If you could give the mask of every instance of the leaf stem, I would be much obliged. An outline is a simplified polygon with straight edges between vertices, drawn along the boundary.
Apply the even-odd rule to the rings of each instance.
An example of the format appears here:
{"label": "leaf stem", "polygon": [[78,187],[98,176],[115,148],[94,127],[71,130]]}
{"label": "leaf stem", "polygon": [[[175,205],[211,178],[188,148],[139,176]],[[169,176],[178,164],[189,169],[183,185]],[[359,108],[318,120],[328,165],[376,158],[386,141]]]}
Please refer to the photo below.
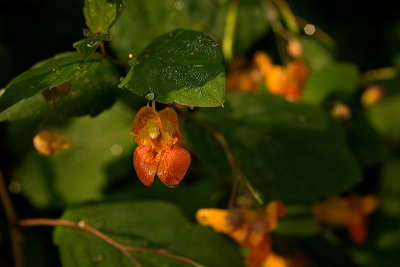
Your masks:
{"label": "leaf stem", "polygon": [[119,250],[132,262],[134,266],[139,267],[143,267],[130,253],[130,251],[137,251],[153,253],[162,255],[167,257],[176,259],[193,265],[197,267],[205,267],[200,264],[189,258],[183,256],[177,255],[171,253],[166,250],[160,249],[153,249],[130,246],[123,245],[104,233],[89,225],[84,221],[79,221],[79,222],[68,220],[59,219],[43,218],[34,218],[28,219],[19,220],[18,224],[22,227],[43,226],[59,226],[73,228],[85,231],[90,233],[106,242]]}
{"label": "leaf stem", "polygon": [[297,34],[299,33],[299,29],[296,18],[295,17],[286,0],[273,0],[278,7],[282,15],[282,17],[285,21],[288,28],[293,34]]}
{"label": "leaf stem", "polygon": [[14,267],[23,267],[22,244],[23,239],[18,227],[18,218],[7,189],[1,170],[0,171],[0,195],[1,201],[4,207],[6,217],[9,225],[10,231],[10,238],[13,256]]}
{"label": "leaf stem", "polygon": [[231,0],[229,4],[229,8],[226,17],[226,22],[224,30],[223,43],[222,48],[224,57],[227,62],[231,61],[233,57],[233,48],[235,32],[237,17],[239,4],[239,0]]}

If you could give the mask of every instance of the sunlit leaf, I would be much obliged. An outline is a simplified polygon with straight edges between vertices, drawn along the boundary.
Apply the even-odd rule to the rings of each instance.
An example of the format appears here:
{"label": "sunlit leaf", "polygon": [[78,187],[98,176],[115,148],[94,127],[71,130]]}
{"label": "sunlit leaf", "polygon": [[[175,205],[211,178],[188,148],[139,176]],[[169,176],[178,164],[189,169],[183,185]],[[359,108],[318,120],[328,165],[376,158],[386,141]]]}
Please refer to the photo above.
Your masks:
{"label": "sunlit leaf", "polygon": [[122,4],[121,0],[85,0],[83,11],[85,16],[86,24],[89,28],[92,33],[104,33],[102,34],[108,33],[110,28],[116,20],[118,15],[119,10]]}
{"label": "sunlit leaf", "polygon": [[82,76],[89,70],[97,67],[101,60],[100,55],[94,54],[85,60],[76,52],[67,52],[59,54],[52,58],[39,62],[30,69],[15,78],[6,86],[5,91],[0,98],[0,111],[3,111],[13,105],[25,98],[28,98],[36,94],[45,89],[55,87],[60,84]]}
{"label": "sunlit leaf", "polygon": [[74,43],[73,46],[84,58],[86,58],[93,53],[94,53],[101,43],[109,38],[109,34],[100,34],[102,35],[97,35],[82,39]]}
{"label": "sunlit leaf", "polygon": [[119,86],[127,89],[138,95],[144,95],[148,93],[153,93],[156,101],[163,103],[176,103],[193,106],[217,106],[222,104],[225,96],[225,73],[222,56],[216,42],[201,32],[180,29],[161,36],[152,42],[138,57],[135,63],[131,68],[128,74]]}

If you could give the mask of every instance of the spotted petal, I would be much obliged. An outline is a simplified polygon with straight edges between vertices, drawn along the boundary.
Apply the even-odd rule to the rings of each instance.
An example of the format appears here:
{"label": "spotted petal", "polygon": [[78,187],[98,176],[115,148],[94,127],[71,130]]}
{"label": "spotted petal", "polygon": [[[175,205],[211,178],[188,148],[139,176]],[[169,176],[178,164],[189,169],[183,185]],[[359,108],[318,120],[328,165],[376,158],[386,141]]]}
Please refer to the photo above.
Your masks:
{"label": "spotted petal", "polygon": [[183,178],[190,164],[191,159],[189,152],[184,149],[180,147],[174,147],[172,148],[167,148],[163,157],[160,162],[157,170],[157,174],[160,180],[166,185],[170,186],[174,186],[178,184]]}
{"label": "spotted petal", "polygon": [[140,180],[144,185],[149,186],[153,183],[155,174],[157,170],[158,163],[155,159],[152,152],[145,146],[144,145],[136,148],[134,152],[133,163],[135,169],[138,176]]}
{"label": "spotted petal", "polygon": [[163,129],[162,125],[161,120],[156,110],[150,107],[146,106],[143,106],[136,115],[133,122],[132,127],[132,133],[134,134],[136,142],[139,146],[143,144],[145,139],[150,137],[149,136],[148,128],[151,123],[152,123],[156,124],[160,129],[161,130]]}

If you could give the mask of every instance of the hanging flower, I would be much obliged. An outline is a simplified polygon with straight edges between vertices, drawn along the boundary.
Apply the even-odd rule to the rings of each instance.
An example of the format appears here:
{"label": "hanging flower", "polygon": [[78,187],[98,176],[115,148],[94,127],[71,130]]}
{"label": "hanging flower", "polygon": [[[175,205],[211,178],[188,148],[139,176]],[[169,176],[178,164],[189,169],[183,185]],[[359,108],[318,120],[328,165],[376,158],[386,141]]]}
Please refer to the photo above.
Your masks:
{"label": "hanging flower", "polygon": [[197,211],[196,218],[199,223],[206,226],[211,226],[214,230],[228,235],[244,247],[250,248],[250,252],[247,256],[246,262],[250,266],[258,266],[266,259],[271,249],[271,243],[269,233],[277,228],[277,220],[285,215],[285,208],[281,201],[272,201],[262,211],[258,211],[247,209],[243,209],[235,208],[230,210],[222,209],[201,209]]}
{"label": "hanging flower", "polygon": [[174,109],[168,107],[158,112],[150,107],[146,106],[141,108],[134,119],[132,127],[132,132],[138,145],[134,152],[133,163],[134,167],[139,178],[144,185],[149,186],[153,183],[155,173],[163,183],[168,186],[176,186],[183,178],[190,164],[191,159],[189,153],[181,147],[182,144],[178,117]]}
{"label": "hanging flower", "polygon": [[366,222],[367,216],[374,212],[378,205],[378,200],[373,195],[364,195],[366,196],[354,197],[343,197],[335,196],[330,198],[323,202],[312,205],[312,212],[317,221],[347,228],[351,239],[356,244],[362,244],[365,242],[367,230],[366,227]]}
{"label": "hanging flower", "polygon": [[34,136],[33,141],[34,146],[40,155],[46,156],[53,155],[57,154],[60,150],[65,149],[69,149],[72,144],[72,139],[68,136],[51,130],[43,129]]}

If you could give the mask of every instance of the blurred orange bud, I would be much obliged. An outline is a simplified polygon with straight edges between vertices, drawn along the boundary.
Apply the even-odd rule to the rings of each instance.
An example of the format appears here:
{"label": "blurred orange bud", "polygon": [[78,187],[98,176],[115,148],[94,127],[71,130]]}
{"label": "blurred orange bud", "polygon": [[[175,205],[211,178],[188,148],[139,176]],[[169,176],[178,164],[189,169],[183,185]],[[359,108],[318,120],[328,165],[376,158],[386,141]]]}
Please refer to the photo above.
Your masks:
{"label": "blurred orange bud", "polygon": [[183,178],[190,164],[191,159],[189,152],[181,147],[182,144],[178,117],[174,109],[169,107],[166,108],[157,113],[155,109],[145,106],[139,110],[133,121],[132,132],[138,145],[134,152],[133,165],[140,180],[144,185],[149,186],[153,183],[155,173],[163,183],[168,186],[177,186]]}
{"label": "blurred orange bud", "polygon": [[350,237],[354,243],[361,244],[365,241],[366,235],[366,218],[377,209],[378,201],[376,197],[371,195],[367,195],[359,197],[344,197],[334,196],[321,203],[314,204],[311,209],[314,216],[317,220],[321,222],[338,226],[345,227],[349,230]]}
{"label": "blurred orange bud", "polygon": [[239,71],[233,72],[228,74],[226,78],[226,89],[228,92],[237,91],[253,92],[258,90],[259,89],[259,85],[262,80],[262,75],[258,70],[254,69],[250,69],[250,70]]}
{"label": "blurred orange bud", "polygon": [[72,144],[72,139],[68,136],[57,132],[44,129],[35,135],[33,139],[33,144],[36,149],[40,155],[48,156],[57,154],[60,150],[65,149],[69,149]]}
{"label": "blurred orange bud", "polygon": [[46,101],[52,104],[56,104],[63,98],[67,96],[69,92],[71,87],[69,82],[66,82],[52,88],[45,89],[42,93],[43,96]]}
{"label": "blurred orange bud", "polygon": [[351,117],[351,109],[346,105],[340,102],[336,102],[338,103],[335,103],[331,111],[332,116],[341,121],[346,121],[350,119]]}
{"label": "blurred orange bud", "polygon": [[294,38],[290,38],[288,43],[287,50],[287,51],[290,56],[294,58],[298,58],[302,56],[303,52],[303,47],[298,38],[292,37]]}
{"label": "blurred orange bud", "polygon": [[370,106],[377,103],[381,100],[383,99],[384,95],[383,89],[379,86],[375,85],[367,88],[364,92],[361,97],[361,103],[365,106]]}
{"label": "blurred orange bud", "polygon": [[270,58],[265,52],[261,51],[258,51],[254,54],[253,59],[254,63],[259,70],[265,75],[272,66],[272,62]]}

